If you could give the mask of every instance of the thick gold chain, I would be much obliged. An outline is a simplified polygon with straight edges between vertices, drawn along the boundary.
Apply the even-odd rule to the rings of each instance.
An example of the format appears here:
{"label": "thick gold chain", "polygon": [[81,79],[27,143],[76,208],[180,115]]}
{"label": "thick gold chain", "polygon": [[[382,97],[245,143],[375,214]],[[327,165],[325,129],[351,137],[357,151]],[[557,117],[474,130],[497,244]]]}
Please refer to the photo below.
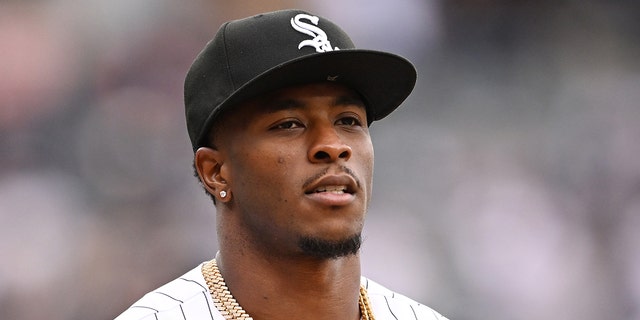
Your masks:
{"label": "thick gold chain", "polygon": [[[213,259],[202,265],[202,273],[205,279],[214,303],[218,311],[228,320],[238,319],[249,320],[254,320],[239,304],[235,299],[229,290],[217,266],[216,260]],[[362,286],[360,287],[359,302],[360,311],[363,320],[375,320],[370,305],[366,289]]]}
{"label": "thick gold chain", "polygon": [[360,288],[359,301],[359,305],[361,313],[361,319],[364,320],[375,320],[369,301],[367,291],[365,287],[361,285]]}

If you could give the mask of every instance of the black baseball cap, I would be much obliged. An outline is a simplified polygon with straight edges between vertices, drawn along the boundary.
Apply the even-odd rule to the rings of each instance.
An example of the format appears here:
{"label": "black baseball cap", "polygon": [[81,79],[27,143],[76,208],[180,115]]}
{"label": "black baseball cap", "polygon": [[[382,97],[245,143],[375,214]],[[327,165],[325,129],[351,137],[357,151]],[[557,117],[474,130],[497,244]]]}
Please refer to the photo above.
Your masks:
{"label": "black baseball cap", "polygon": [[416,69],[407,59],[391,53],[371,50],[357,49],[347,34],[337,25],[326,19],[301,10],[282,10],[224,23],[195,59],[187,74],[184,89],[187,128],[194,152],[200,147],[208,145],[208,137],[215,119],[222,113],[249,99],[286,87],[317,82],[330,81],[343,84],[359,93],[364,100],[369,124],[385,117],[398,107],[412,91],[416,81]]}

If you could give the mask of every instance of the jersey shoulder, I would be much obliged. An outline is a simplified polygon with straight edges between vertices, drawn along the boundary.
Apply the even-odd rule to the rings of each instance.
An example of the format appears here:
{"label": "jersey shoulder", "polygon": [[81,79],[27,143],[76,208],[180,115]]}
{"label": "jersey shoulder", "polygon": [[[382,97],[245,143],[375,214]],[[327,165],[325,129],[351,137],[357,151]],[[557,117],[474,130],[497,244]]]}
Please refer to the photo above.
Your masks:
{"label": "jersey shoulder", "polygon": [[444,316],[427,306],[413,300],[401,294],[394,292],[372,280],[362,277],[361,281],[362,285],[366,287],[373,313],[376,319],[383,320],[448,320]]}
{"label": "jersey shoulder", "polygon": [[220,319],[216,313],[215,306],[212,304],[206,284],[201,272],[201,266],[198,266],[180,277],[166,284],[159,288],[148,293],[117,317],[114,320],[133,320],[180,319],[184,320],[197,319],[207,319],[216,320]]}

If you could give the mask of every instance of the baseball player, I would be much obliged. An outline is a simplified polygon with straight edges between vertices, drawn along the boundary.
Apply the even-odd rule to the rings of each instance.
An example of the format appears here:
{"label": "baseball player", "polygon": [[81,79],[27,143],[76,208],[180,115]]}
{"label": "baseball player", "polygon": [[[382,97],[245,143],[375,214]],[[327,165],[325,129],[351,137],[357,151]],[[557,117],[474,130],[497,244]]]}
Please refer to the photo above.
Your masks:
{"label": "baseball player", "polygon": [[400,105],[414,88],[416,69],[404,58],[385,52],[357,49],[344,31],[329,20],[300,10],[282,10],[225,23],[194,61],[187,75],[184,88],[187,126],[194,153],[194,167],[204,188],[212,197],[216,210],[219,251],[214,259],[204,262],[181,277],[147,294],[119,316],[116,320],[179,319],[193,320],[210,319],[327,319],[446,319],[433,310],[361,276],[359,251],[364,220],[371,195],[373,168],[373,149],[369,131],[369,124],[385,117]]}

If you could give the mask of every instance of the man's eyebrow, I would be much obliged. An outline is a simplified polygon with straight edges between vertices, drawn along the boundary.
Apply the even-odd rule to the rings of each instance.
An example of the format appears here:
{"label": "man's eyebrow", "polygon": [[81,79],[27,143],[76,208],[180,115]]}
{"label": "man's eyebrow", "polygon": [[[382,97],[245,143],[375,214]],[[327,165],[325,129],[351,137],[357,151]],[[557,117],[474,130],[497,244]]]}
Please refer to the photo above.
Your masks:
{"label": "man's eyebrow", "polygon": [[304,104],[297,100],[293,99],[272,99],[264,101],[263,102],[266,112],[270,113],[274,113],[279,111],[297,109],[304,107]]}

